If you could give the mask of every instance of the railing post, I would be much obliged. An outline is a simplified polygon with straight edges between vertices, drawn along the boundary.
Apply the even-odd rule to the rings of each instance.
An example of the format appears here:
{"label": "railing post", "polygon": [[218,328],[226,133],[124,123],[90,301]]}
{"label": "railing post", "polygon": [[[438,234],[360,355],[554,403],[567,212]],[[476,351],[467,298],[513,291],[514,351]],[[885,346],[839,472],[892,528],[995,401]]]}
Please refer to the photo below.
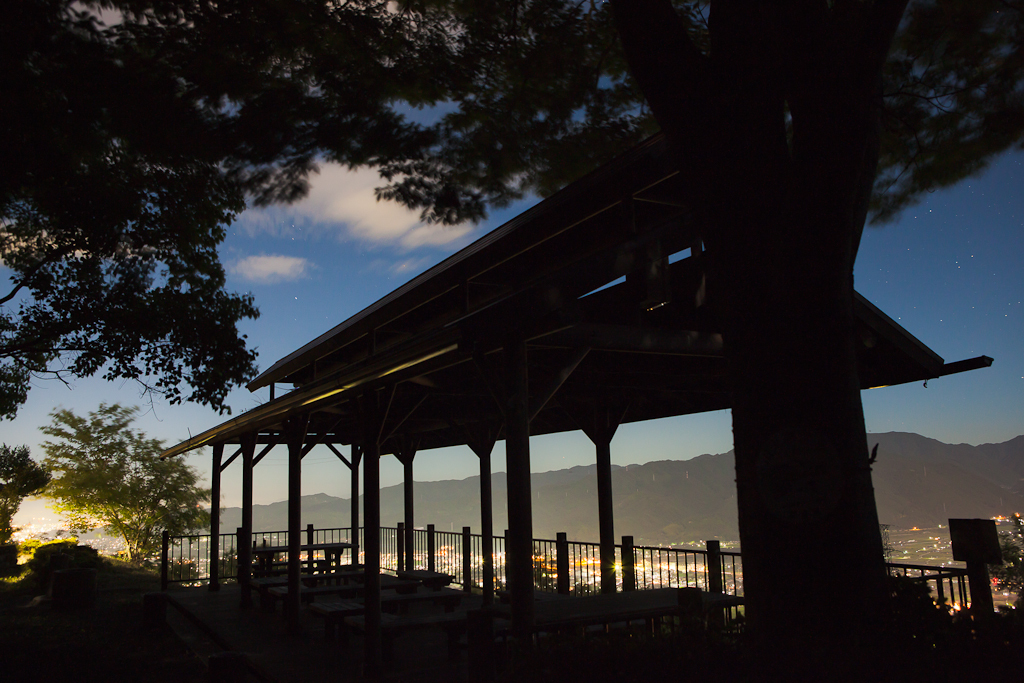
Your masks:
{"label": "railing post", "polygon": [[235,537],[236,555],[236,581],[242,586],[244,591],[248,581],[243,577],[242,562],[241,563],[242,555],[242,544],[244,537],[244,531],[242,527],[236,527]]}
{"label": "railing post", "polygon": [[435,528],[434,524],[427,524],[427,570],[434,573],[436,566],[436,553],[435,532]]}
{"label": "railing post", "polygon": [[[473,583],[472,576],[472,548],[471,527],[464,526],[462,530],[462,560],[463,590],[466,592],[471,592]],[[433,539],[433,524],[428,527],[430,534],[429,538]],[[433,558],[433,552],[430,557]]]}
{"label": "railing post", "polygon": [[398,571],[404,571],[405,567],[405,526],[404,522],[397,522],[396,541],[396,566]]}
{"label": "railing post", "polygon": [[622,542],[621,559],[623,574],[623,591],[632,591],[636,589],[637,584],[635,566],[634,541],[632,536],[622,536]]}
{"label": "railing post", "polygon": [[[308,523],[306,529],[306,542],[307,546],[313,546],[315,540],[315,532],[313,523]],[[314,573],[315,569],[314,551],[313,551],[312,547],[309,547],[307,554],[307,564],[309,573]]]}
{"label": "railing post", "polygon": [[569,555],[567,537],[566,532],[557,532],[556,539],[556,554],[557,594],[568,595],[570,591],[569,562]]}
{"label": "railing post", "polygon": [[161,591],[167,591],[169,580],[169,532],[165,528],[162,532],[161,569]]}
{"label": "railing post", "polygon": [[706,549],[707,553],[705,562],[708,579],[708,592],[713,593],[723,593],[723,583],[720,542],[719,540],[710,540],[706,542]]}

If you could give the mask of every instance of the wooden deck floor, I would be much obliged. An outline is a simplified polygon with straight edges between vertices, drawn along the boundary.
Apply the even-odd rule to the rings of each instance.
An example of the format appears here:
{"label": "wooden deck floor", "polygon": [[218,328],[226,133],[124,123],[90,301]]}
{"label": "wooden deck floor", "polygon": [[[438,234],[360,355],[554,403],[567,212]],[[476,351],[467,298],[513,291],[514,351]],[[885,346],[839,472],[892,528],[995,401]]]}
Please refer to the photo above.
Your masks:
{"label": "wooden deck floor", "polygon": [[[303,607],[301,614],[302,634],[289,635],[280,607],[273,613],[260,610],[258,604],[247,610],[240,609],[239,588],[233,585],[224,585],[219,592],[210,592],[206,587],[173,589],[169,590],[168,622],[185,642],[205,660],[213,653],[227,651],[242,653],[246,658],[250,671],[250,680],[268,683],[320,683],[362,680],[362,638],[352,636],[346,644],[325,639],[323,621]],[[409,683],[443,681],[447,683],[466,679],[466,657],[462,656],[457,662],[448,662],[446,635],[441,629],[414,631],[399,638],[395,644],[393,661],[383,662],[387,679]],[[458,611],[479,608],[481,597],[467,595]],[[427,611],[431,605],[413,607]]]}

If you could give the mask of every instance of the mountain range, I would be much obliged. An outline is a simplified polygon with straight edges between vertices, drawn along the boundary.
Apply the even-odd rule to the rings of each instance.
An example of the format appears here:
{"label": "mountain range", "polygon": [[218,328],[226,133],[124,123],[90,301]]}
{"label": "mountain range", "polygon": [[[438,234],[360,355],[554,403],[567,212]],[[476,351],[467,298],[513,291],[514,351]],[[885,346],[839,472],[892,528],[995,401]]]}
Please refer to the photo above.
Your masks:
{"label": "mountain range", "polygon": [[[870,446],[878,445],[873,477],[880,522],[896,528],[933,527],[959,517],[989,517],[1024,510],[1024,435],[1001,444],[947,444],[914,433],[868,434]],[[713,537],[732,542],[738,539],[733,452],[612,468],[616,536],[633,535],[637,544],[690,545]],[[572,540],[598,541],[595,465],[532,474],[534,537],[551,539],[561,530]],[[415,483],[415,519],[418,527],[432,522],[438,530],[460,530],[464,525],[480,532],[479,476],[465,479]],[[316,528],[349,526],[349,500],[320,493],[302,497],[302,527],[311,522]],[[254,530],[282,530],[287,528],[287,503],[253,506]],[[381,489],[381,519],[384,526],[393,526],[403,519],[403,487],[399,485]],[[497,472],[492,478],[494,533],[500,535],[507,526],[506,474]],[[232,530],[240,524],[241,508],[226,508],[222,516],[222,530]]]}

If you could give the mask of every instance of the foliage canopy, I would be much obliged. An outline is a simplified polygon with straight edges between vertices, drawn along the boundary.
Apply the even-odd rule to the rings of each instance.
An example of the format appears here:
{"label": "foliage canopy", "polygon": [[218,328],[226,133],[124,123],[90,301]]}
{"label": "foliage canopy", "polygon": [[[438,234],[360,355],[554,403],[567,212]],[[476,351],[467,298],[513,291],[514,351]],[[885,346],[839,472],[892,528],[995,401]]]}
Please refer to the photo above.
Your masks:
{"label": "foliage canopy", "polygon": [[[228,225],[246,205],[298,200],[308,189],[308,176],[322,160],[376,168],[383,178],[377,195],[421,211],[424,220],[449,224],[475,219],[524,195],[552,193],[657,130],[650,92],[631,76],[610,3],[539,0],[511,3],[488,0],[292,0],[229,0],[215,3],[162,0],[26,0],[13,4],[0,31],[0,76],[5,94],[0,124],[0,257],[11,273],[11,289],[0,297],[0,416],[12,417],[25,400],[32,375],[130,377],[176,401],[188,398],[223,410],[226,391],[253,376],[256,356],[238,335],[237,322],[258,315],[251,297],[224,292],[224,272],[216,251]],[[882,148],[872,204],[875,218],[887,221],[922,195],[980,170],[996,153],[1021,144],[1024,119],[1021,3],[1002,0],[914,0],[902,20],[884,71]],[[715,13],[727,18],[733,3],[665,1],[633,4],[639,18],[661,3],[671,7],[692,45],[718,65],[727,65],[733,45],[713,42]],[[740,10],[755,18],[767,62],[790,60],[805,48],[796,23],[780,9],[794,3],[754,3]],[[808,3],[823,17],[819,34],[839,35],[848,17],[902,1]],[[790,140],[802,140],[789,118]]]}
{"label": "foliage canopy", "polygon": [[49,483],[51,477],[44,468],[30,458],[30,449],[26,446],[13,447],[3,444],[0,448],[0,545],[10,543],[13,534],[16,530],[13,526],[13,520],[24,498],[39,491]]}
{"label": "foliage canopy", "polygon": [[138,562],[152,556],[159,547],[162,529],[177,536],[207,526],[210,517],[201,506],[209,497],[210,491],[198,487],[198,474],[180,459],[160,460],[164,444],[130,428],[138,409],[103,404],[84,418],[64,409],[53,411],[51,424],[41,430],[52,439],[42,444],[46,456],[44,463],[54,477],[44,493],[55,501],[54,509],[66,515],[73,531],[84,531],[105,526],[124,539],[128,560]]}

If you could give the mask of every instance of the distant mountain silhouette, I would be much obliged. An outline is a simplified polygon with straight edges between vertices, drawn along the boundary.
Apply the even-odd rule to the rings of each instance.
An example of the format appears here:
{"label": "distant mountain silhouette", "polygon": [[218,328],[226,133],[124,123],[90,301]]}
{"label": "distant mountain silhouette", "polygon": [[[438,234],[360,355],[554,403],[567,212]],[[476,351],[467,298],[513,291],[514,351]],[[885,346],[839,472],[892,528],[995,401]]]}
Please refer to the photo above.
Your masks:
{"label": "distant mountain silhouette", "polygon": [[[898,528],[937,526],[952,517],[986,517],[1024,510],[1024,435],[1002,444],[952,445],[911,433],[868,434],[869,445],[879,445],[873,476],[880,521]],[[662,461],[613,468],[613,482],[616,537],[631,533],[638,544],[692,544],[711,538],[738,540],[733,454],[703,455],[686,461]],[[561,530],[573,540],[598,541],[595,466],[532,474],[534,535],[539,538],[552,538]],[[417,527],[432,523],[440,530],[460,530],[464,525],[480,532],[479,476],[470,479],[415,483],[415,516]],[[302,523],[322,527],[348,526],[350,501],[318,493],[302,498]],[[287,528],[287,503],[253,506],[253,527],[257,530],[282,530]],[[403,518],[403,492],[400,484],[381,490],[381,522],[391,527]],[[507,526],[505,473],[497,473],[492,477],[494,530],[499,536]],[[240,508],[225,509],[221,529],[232,530],[240,523]]]}

